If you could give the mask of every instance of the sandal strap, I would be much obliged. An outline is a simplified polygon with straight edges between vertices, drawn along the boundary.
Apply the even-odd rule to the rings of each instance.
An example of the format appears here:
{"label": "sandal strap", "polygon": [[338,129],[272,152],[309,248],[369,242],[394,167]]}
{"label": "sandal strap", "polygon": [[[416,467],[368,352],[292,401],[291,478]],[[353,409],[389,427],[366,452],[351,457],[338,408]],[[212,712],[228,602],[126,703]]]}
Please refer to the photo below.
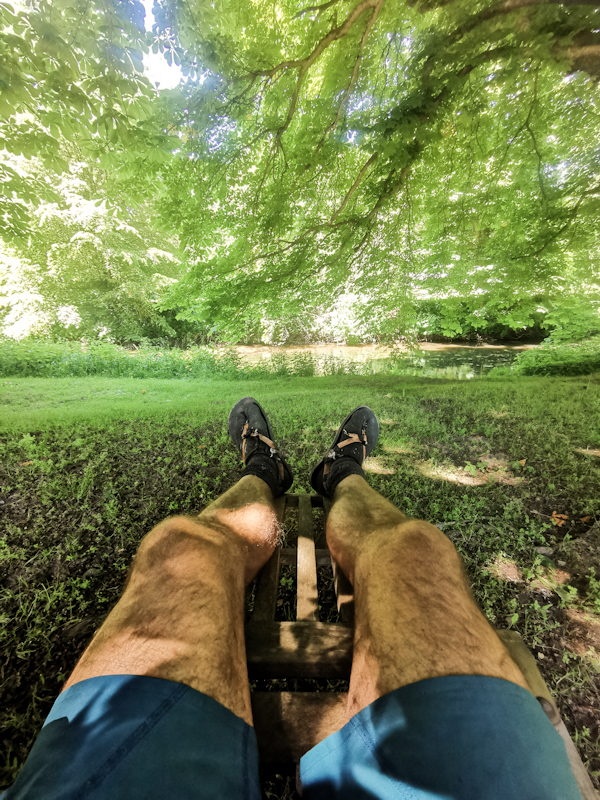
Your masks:
{"label": "sandal strap", "polygon": [[249,429],[248,421],[246,422],[242,431],[242,455],[243,463],[246,464],[246,441],[250,438],[257,438],[267,445],[271,451],[271,457],[277,453],[277,449],[275,443],[267,437],[262,434],[256,429]]}
{"label": "sandal strap", "polygon": [[[362,444],[363,448],[363,461],[366,457],[366,449],[368,442],[366,431],[363,429],[360,436],[356,433],[347,434],[348,438],[334,445],[329,452],[324,464],[324,476],[328,474],[332,463],[336,456],[335,450],[340,450],[346,446],[354,444]],[[344,455],[341,452],[340,455]]]}
{"label": "sandal strap", "polygon": [[368,444],[367,436],[364,428],[361,432],[361,436],[355,433],[348,434],[348,438],[345,440],[336,444],[335,447],[340,449],[348,445],[355,444],[362,444],[363,448],[363,459],[366,458],[366,448]]}

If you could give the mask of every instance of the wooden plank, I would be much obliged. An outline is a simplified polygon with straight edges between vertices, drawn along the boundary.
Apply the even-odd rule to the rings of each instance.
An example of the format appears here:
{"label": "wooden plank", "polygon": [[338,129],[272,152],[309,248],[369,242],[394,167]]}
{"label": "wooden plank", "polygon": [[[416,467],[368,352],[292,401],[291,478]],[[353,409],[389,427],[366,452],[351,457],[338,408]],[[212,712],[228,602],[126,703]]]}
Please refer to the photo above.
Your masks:
{"label": "wooden plank", "polygon": [[277,547],[269,560],[258,575],[254,606],[252,613],[252,619],[256,621],[270,621],[274,620],[276,608],[277,596],[279,584],[280,558],[281,548]]}
{"label": "wooden plank", "polygon": [[250,678],[349,678],[352,660],[353,632],[352,627],[340,624],[309,621],[283,622],[257,622],[251,619],[246,627],[246,648],[249,674]]}
{"label": "wooden plank", "polygon": [[[297,552],[296,548],[283,548],[281,551],[281,558],[280,562],[282,565],[297,566]],[[316,559],[317,567],[325,566],[330,567],[331,565],[331,559],[329,551],[327,548],[316,548]]]}
{"label": "wooden plank", "polygon": [[564,742],[571,768],[582,796],[583,800],[598,800],[599,796],[594,787],[590,777],[584,765],[563,721],[559,720],[555,727]]}
{"label": "wooden plank", "polygon": [[[354,625],[354,605],[353,588],[351,584],[332,557],[331,558],[331,564],[333,572],[334,583],[334,587],[336,595],[338,611],[340,615],[340,619],[343,624]],[[323,498],[323,505],[324,511],[327,519],[333,504],[329,498]]]}
{"label": "wooden plank", "polygon": [[280,523],[282,523],[284,519],[286,507],[290,504],[289,500],[289,496],[284,495],[277,497],[274,501],[274,505],[277,517]]}
{"label": "wooden plank", "polygon": [[251,695],[253,717],[261,763],[283,763],[298,762],[301,756],[327,736],[341,728],[347,721],[347,693],[326,693],[256,692]]}
{"label": "wooden plank", "polygon": [[316,560],[311,499],[309,495],[300,495],[299,501],[297,572],[297,620],[318,620],[318,598]]}

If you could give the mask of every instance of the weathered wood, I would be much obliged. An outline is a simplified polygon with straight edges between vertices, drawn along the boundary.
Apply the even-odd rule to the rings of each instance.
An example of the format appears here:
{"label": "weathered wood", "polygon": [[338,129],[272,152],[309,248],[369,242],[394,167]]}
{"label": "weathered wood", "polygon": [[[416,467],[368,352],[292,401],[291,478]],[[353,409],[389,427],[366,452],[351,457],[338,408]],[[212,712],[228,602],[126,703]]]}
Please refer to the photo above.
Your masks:
{"label": "weathered wood", "polygon": [[256,621],[273,621],[275,614],[279,582],[280,556],[281,550],[278,546],[271,557],[258,576],[254,604],[254,608],[252,612],[252,619]]}
{"label": "weathered wood", "polygon": [[311,501],[310,495],[300,495],[299,500],[297,570],[297,620],[318,620],[318,597],[316,559]]}
{"label": "weathered wood", "polygon": [[284,495],[277,497],[274,501],[274,505],[277,517],[280,523],[282,523],[285,515],[285,510],[287,505],[289,505],[289,496]]}
{"label": "weathered wood", "polygon": [[555,724],[555,728],[563,740],[571,768],[582,796],[583,800],[599,800],[600,795],[595,789],[588,773],[584,765],[565,725],[561,719]]}
{"label": "weathered wood", "polygon": [[280,677],[301,678],[349,678],[352,658],[353,634],[352,627],[340,624],[308,621],[284,622],[257,622],[251,619],[246,628],[246,650],[250,678],[275,678]]}
{"label": "weathered wood", "polygon": [[[294,548],[283,548],[281,551],[281,557],[280,564],[297,567],[297,550]],[[317,567],[331,567],[331,559],[329,550],[326,548],[316,548],[316,559]]]}
{"label": "weathered wood", "polygon": [[330,734],[341,728],[347,721],[347,695],[343,693],[325,693],[257,692],[252,694],[252,710],[259,751],[259,756],[262,763],[283,763],[296,762],[309,750]]}

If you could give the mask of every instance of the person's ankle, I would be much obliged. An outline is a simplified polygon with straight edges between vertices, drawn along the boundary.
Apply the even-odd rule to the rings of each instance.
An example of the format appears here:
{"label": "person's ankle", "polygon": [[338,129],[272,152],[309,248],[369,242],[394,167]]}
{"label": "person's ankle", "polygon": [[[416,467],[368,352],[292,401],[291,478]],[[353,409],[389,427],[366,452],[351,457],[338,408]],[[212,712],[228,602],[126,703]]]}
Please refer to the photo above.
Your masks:
{"label": "person's ankle", "polygon": [[324,484],[330,496],[334,498],[338,485],[349,477],[359,477],[364,480],[364,472],[361,465],[359,464],[351,457],[346,456],[337,459],[331,463],[329,470],[325,477]]}
{"label": "person's ankle", "polygon": [[247,476],[252,475],[260,479],[266,483],[271,491],[273,497],[280,495],[281,483],[277,462],[267,454],[256,450],[248,459],[245,467],[241,476]]}
{"label": "person's ankle", "polygon": [[334,501],[338,500],[347,492],[353,492],[360,491],[363,486],[365,485],[366,481],[365,477],[358,474],[350,474],[343,477],[337,484],[334,493]]}

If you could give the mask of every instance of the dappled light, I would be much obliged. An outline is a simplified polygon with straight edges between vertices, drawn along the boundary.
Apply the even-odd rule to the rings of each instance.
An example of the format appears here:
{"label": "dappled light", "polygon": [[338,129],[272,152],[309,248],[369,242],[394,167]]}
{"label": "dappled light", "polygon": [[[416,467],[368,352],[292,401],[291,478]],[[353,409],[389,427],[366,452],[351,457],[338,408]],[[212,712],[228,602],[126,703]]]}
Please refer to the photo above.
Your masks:
{"label": "dappled light", "polygon": [[385,459],[376,457],[371,457],[366,459],[363,466],[365,472],[386,475],[392,475],[396,473],[396,469],[391,468],[386,463]]}
{"label": "dappled light", "polygon": [[486,481],[476,475],[473,475],[458,468],[451,469],[442,467],[432,463],[422,461],[417,463],[417,467],[420,473],[425,476],[437,480],[442,480],[467,486],[480,486],[484,485]]}
{"label": "dappled light", "polygon": [[499,580],[514,583],[520,583],[523,579],[522,571],[516,563],[502,554],[499,554],[489,568],[490,573]]}
{"label": "dappled light", "polygon": [[422,461],[417,464],[418,469],[424,476],[439,480],[443,480],[462,485],[477,487],[492,483],[504,484],[511,486],[517,486],[525,482],[525,478],[512,475],[504,461],[484,456],[478,462],[477,466],[469,462],[466,467],[450,467]]}
{"label": "dappled light", "polygon": [[[292,622],[300,562],[289,552],[309,503],[319,507],[316,559],[336,623],[351,638],[338,608],[326,530],[330,497],[298,500],[283,529],[270,504],[284,456],[298,496],[328,491],[319,465],[351,409],[368,405],[378,417],[362,468],[368,485],[410,518],[437,525],[460,555],[476,603],[492,626],[522,637],[554,696],[587,770],[600,791],[600,120],[600,6],[586,0],[332,0],[313,5],[292,0],[10,0],[0,3],[0,381],[1,641],[6,712],[0,791],[14,781],[56,695],[121,593],[140,541],[165,519],[191,520],[225,494],[230,498],[211,512],[219,545],[233,540],[231,561],[244,557],[247,581],[279,543],[283,567],[274,623]],[[230,492],[246,468],[229,435],[229,410],[250,395],[268,410],[273,428],[264,442],[263,478],[251,499]],[[277,800],[296,800],[295,774],[273,773],[264,795]],[[194,561],[172,564],[173,580],[195,581]],[[297,691],[296,679],[282,679],[267,690]],[[293,652],[301,655],[306,628],[299,626]],[[332,691],[331,685],[301,685],[301,692]],[[257,592],[248,590],[248,614]]]}
{"label": "dappled light", "polygon": [[[414,454],[415,450],[415,445],[412,443],[405,443],[407,444],[395,445],[383,445],[382,448],[386,453],[393,453],[399,455],[410,455]],[[394,424],[392,421],[390,424]]]}
{"label": "dappled light", "polygon": [[600,449],[588,448],[576,448],[575,452],[585,455],[596,457],[600,457]]}
{"label": "dappled light", "polygon": [[600,669],[600,621],[597,616],[592,615],[576,609],[570,609],[566,612],[570,625],[571,636],[566,645],[570,651],[591,661],[595,664],[596,668]]}

